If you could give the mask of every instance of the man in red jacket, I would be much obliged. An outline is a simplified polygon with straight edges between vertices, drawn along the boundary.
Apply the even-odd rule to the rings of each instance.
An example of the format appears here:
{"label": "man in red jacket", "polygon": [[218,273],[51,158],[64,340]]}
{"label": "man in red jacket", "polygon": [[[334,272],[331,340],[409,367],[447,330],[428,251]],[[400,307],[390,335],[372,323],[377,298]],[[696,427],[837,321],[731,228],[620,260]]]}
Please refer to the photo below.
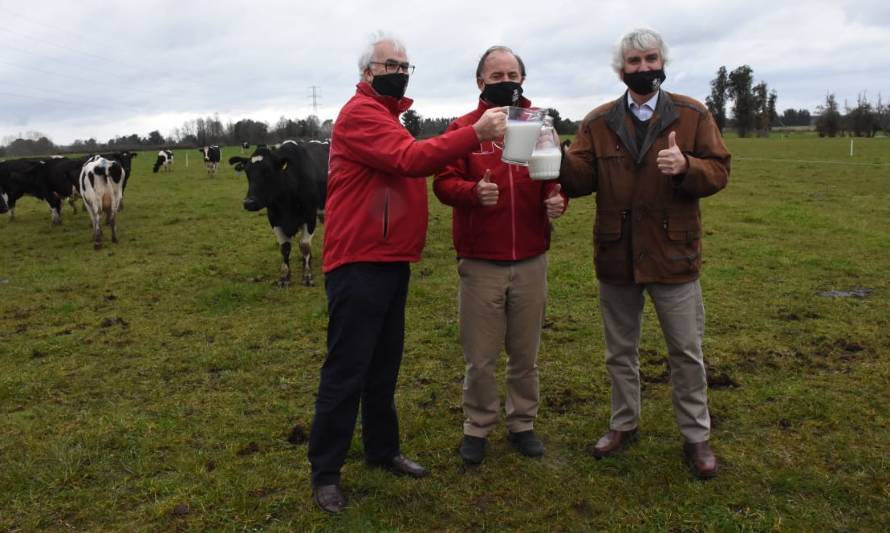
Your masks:
{"label": "man in red jacket", "polygon": [[[536,457],[543,455],[544,446],[533,430],[539,403],[539,383],[536,363],[546,300],[547,251],[550,243],[550,221],[563,213],[567,202],[557,182],[531,181],[527,167],[501,162],[503,145],[488,140],[474,151],[450,163],[435,179],[434,192],[442,202],[453,207],[453,241],[458,256],[460,337],[466,363],[463,399],[465,419],[459,454],[467,464],[480,464],[483,459],[488,435],[498,421],[500,409],[495,370],[502,345],[506,344],[508,359],[506,375],[506,422],[509,440],[525,456]],[[489,110],[498,106],[530,107],[530,102],[521,95],[526,72],[521,58],[505,46],[493,46],[484,53],[477,66],[476,81],[481,94],[477,109],[452,122],[447,131],[457,131],[475,122]]]}
{"label": "man in red jacket", "polygon": [[394,38],[378,35],[359,60],[360,81],[355,95],[342,108],[333,129],[331,142],[323,262],[329,315],[327,356],[322,369],[308,451],[311,467],[314,499],[323,510],[336,514],[347,505],[340,486],[340,474],[352,437],[360,404],[362,409],[362,437],[366,462],[398,474],[421,478],[428,471],[401,454],[394,395],[403,349],[405,309],[411,262],[418,262],[424,244],[428,219],[426,184],[424,178],[443,168],[445,164],[478,148],[480,142],[502,137],[505,130],[505,110],[489,109],[476,122],[433,139],[417,142],[398,120],[413,102],[403,96],[412,70],[404,45]]}

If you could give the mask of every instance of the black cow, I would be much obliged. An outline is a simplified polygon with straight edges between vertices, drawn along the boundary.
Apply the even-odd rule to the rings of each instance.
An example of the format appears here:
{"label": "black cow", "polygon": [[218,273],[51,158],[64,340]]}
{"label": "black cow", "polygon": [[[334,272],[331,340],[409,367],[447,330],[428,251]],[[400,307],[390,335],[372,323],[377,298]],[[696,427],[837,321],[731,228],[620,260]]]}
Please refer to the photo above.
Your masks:
{"label": "black cow", "polygon": [[3,202],[10,214],[10,220],[15,220],[15,207],[18,200],[25,195],[32,196],[48,203],[53,214],[53,224],[60,223],[61,200],[58,194],[53,194],[47,181],[43,178],[44,174],[40,171],[47,163],[48,159],[18,159],[0,162],[0,192],[2,190]]}
{"label": "black cow", "polygon": [[203,154],[206,169],[209,175],[214,175],[217,171],[221,156],[220,146],[216,145],[210,145],[197,150]]}
{"label": "black cow", "polygon": [[25,172],[27,179],[39,184],[44,192],[44,198],[50,206],[52,213],[53,224],[62,224],[62,219],[61,201],[67,198],[74,212],[77,213],[76,200],[81,198],[79,182],[80,171],[84,163],[84,159],[70,159],[62,157],[54,157],[43,161],[43,165],[35,165]]}
{"label": "black cow", "polygon": [[153,173],[157,173],[161,169],[168,171],[172,171],[173,159],[174,155],[171,150],[162,150],[158,152],[157,158],[153,167]]}
{"label": "black cow", "polygon": [[258,211],[266,207],[269,222],[278,241],[282,258],[282,275],[278,282],[278,286],[287,286],[290,280],[290,264],[291,238],[301,231],[300,250],[303,257],[303,284],[307,286],[314,285],[311,267],[311,242],[316,226],[316,217],[323,217],[323,212],[328,166],[328,145],[319,143],[313,147],[308,143],[297,143],[290,140],[274,151],[267,148],[257,148],[250,157],[231,157],[228,163],[245,172],[248,180],[248,191],[243,203],[244,208],[249,211]]}

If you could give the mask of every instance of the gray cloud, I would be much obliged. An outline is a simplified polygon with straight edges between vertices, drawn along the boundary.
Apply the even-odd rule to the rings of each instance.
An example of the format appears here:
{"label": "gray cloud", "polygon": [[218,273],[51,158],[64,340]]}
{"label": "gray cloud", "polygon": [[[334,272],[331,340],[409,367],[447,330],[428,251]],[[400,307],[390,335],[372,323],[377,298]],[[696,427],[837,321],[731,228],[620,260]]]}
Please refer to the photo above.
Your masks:
{"label": "gray cloud", "polygon": [[555,107],[565,116],[576,120],[603,101],[617,97],[624,89],[609,66],[611,46],[622,33],[636,26],[652,26],[662,33],[673,51],[666,88],[703,99],[718,67],[747,64],[779,94],[779,108],[816,108],[830,91],[852,102],[864,90],[873,99],[890,96],[890,57],[882,48],[890,36],[890,4],[860,0],[783,3],[761,0],[712,3],[699,1],[625,2],[513,1],[506,10],[464,0],[436,3],[348,1],[328,5],[281,1],[239,2],[182,2],[167,0],[115,4],[88,0],[72,3],[9,8],[0,31],[0,138],[32,130],[42,131],[59,143],[160,130],[165,135],[187,119],[218,113],[225,120],[251,118],[273,122],[280,116],[303,117],[311,113],[309,86],[320,86],[320,118],[333,118],[353,92],[357,77],[356,61],[370,33],[377,29],[394,30],[407,44],[411,61],[418,66],[408,91],[423,116],[457,116],[474,107],[477,94],[473,73],[480,53],[491,44],[507,44],[522,55],[530,71],[525,91],[537,104]]}

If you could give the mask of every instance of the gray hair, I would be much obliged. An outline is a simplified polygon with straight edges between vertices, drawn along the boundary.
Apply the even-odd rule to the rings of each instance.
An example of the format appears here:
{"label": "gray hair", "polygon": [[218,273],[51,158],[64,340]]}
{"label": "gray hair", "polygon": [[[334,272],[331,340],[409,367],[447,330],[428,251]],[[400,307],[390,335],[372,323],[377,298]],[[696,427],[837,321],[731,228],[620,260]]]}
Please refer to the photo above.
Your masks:
{"label": "gray hair", "polygon": [[520,74],[524,79],[526,76],[526,71],[524,63],[520,56],[514,52],[511,48],[500,45],[495,45],[487,49],[481,57],[478,63],[476,71],[476,78],[481,79],[484,66],[486,60],[491,53],[498,52],[504,52],[513,55],[516,59],[520,68]]}
{"label": "gray hair", "polygon": [[617,42],[614,48],[612,62],[612,66],[616,73],[624,70],[624,58],[626,53],[632,50],[639,50],[658,49],[665,65],[669,62],[668,48],[659,34],[653,30],[646,28],[638,28],[628,33]]}
{"label": "gray hair", "polygon": [[403,52],[406,50],[402,41],[396,37],[381,30],[379,30],[370,36],[369,43],[358,61],[358,65],[360,77],[363,75],[365,70],[370,67],[370,63],[374,55],[375,49],[377,45],[384,42],[388,42],[392,44],[395,52]]}

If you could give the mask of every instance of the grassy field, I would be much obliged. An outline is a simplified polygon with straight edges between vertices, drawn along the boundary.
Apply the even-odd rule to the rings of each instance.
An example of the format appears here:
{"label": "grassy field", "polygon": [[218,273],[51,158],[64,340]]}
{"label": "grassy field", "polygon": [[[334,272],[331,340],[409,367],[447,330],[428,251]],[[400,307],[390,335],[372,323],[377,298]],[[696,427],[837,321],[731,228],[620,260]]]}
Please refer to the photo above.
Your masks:
{"label": "grassy field", "polygon": [[[191,168],[184,169],[184,152],[178,152],[174,174],[151,174],[152,154],[137,157],[119,223],[120,243],[93,252],[87,214],[66,209],[64,225],[52,227],[47,207],[30,198],[20,201],[15,222],[0,218],[0,530],[178,531],[225,530],[311,531],[547,530],[790,530],[887,531],[890,521],[890,138],[857,140],[854,157],[849,157],[849,140],[792,135],[727,141],[735,158],[729,188],[703,202],[705,263],[702,281],[708,315],[705,349],[711,380],[712,441],[724,470],[710,483],[693,480],[681,460],[681,438],[672,415],[663,341],[648,305],[642,351],[644,405],[641,442],[618,457],[597,462],[587,450],[608,426],[609,400],[592,263],[593,198],[576,199],[557,225],[550,257],[550,301],[540,357],[542,406],[536,428],[548,448],[542,460],[523,459],[505,441],[505,429],[495,433],[484,465],[465,469],[455,452],[461,433],[462,354],[457,340],[456,271],[450,236],[450,211],[431,198],[431,224],[424,260],[413,267],[405,356],[398,395],[404,451],[433,470],[424,480],[398,479],[363,465],[359,438],[355,440],[343,475],[351,506],[341,517],[324,516],[312,503],[305,441],[325,347],[326,308],[323,286],[276,288],[279,253],[265,216],[240,209],[247,182],[226,165],[211,179],[191,152]],[[865,297],[831,297],[830,291],[854,291]],[[223,159],[241,152],[229,147]]]}

